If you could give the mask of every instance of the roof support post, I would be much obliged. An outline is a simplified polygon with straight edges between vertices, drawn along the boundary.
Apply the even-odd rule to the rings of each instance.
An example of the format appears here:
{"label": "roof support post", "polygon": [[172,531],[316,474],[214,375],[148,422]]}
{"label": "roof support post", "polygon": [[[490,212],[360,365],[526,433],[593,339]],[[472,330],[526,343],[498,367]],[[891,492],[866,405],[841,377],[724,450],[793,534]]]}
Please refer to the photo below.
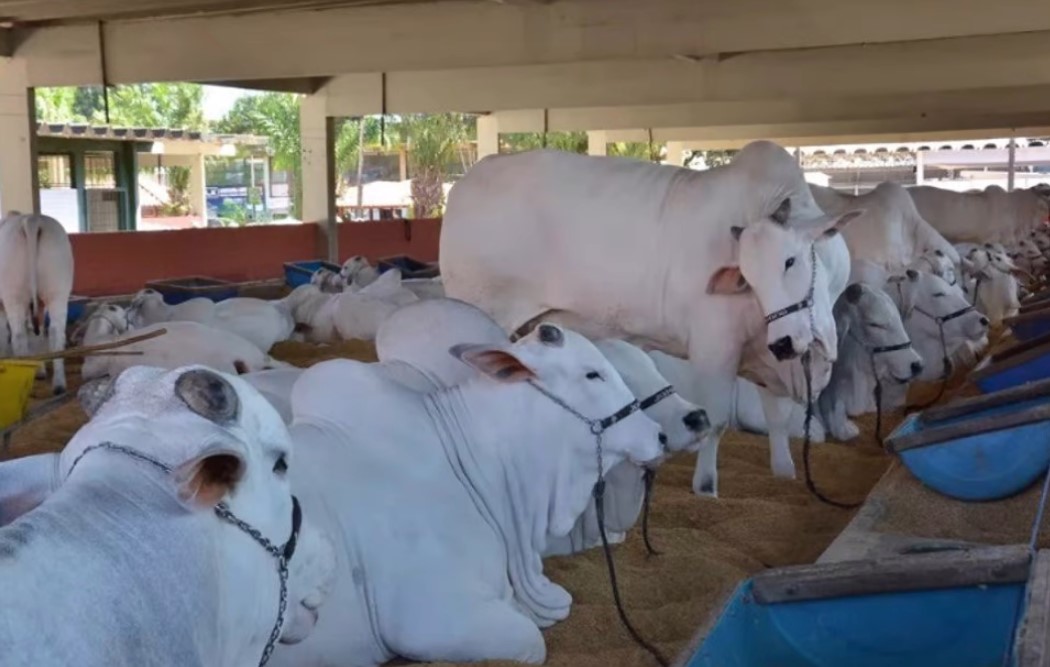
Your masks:
{"label": "roof support post", "polygon": [[477,126],[478,160],[491,155],[497,155],[499,152],[499,119],[497,114],[490,114],[488,115],[478,116],[476,120]]}
{"label": "roof support post", "polygon": [[300,107],[300,126],[302,169],[301,175],[302,207],[300,218],[307,223],[319,224],[319,251],[328,261],[339,262],[338,231],[335,207],[335,167],[334,160],[335,118],[328,116],[326,110],[326,92],[322,92],[304,97]]}
{"label": "roof support post", "polygon": [[607,132],[603,131],[587,131],[588,145],[588,155],[595,156],[606,156],[609,138]]}
{"label": "roof support post", "polygon": [[1011,136],[1008,148],[1008,160],[1007,183],[1007,189],[1010,193],[1014,190],[1015,184],[1015,173],[1016,151],[1016,140],[1014,136]]}
{"label": "roof support post", "polygon": [[0,157],[0,208],[3,214],[14,209],[23,212],[39,212],[40,208],[37,181],[35,138],[35,97],[33,89],[29,88],[25,60],[12,58],[0,60]]}

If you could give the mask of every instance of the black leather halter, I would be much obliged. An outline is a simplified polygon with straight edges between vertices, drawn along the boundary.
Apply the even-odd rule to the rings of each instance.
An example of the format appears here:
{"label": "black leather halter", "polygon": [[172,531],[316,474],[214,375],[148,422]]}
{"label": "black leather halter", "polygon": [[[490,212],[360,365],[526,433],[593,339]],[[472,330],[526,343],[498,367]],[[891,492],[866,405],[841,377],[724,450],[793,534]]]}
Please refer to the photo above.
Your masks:
{"label": "black leather halter", "polygon": [[801,301],[776,311],[765,316],[765,322],[767,325],[784,317],[805,309],[811,309],[814,304],[814,297],[816,277],[816,249],[814,244],[810,247],[811,263],[811,278],[809,287],[806,295]]}
{"label": "black leather halter", "polygon": [[675,391],[673,386],[668,385],[657,392],[644,399],[639,402],[639,409],[646,410],[672,395]]}

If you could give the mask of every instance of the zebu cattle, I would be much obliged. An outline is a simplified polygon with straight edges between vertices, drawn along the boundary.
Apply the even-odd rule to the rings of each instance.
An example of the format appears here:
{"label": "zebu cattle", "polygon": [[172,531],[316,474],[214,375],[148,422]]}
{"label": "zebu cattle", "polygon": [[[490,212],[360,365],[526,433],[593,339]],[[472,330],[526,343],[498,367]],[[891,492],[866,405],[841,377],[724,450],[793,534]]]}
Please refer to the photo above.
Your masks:
{"label": "zebu cattle", "polygon": [[128,311],[129,322],[134,327],[139,328],[159,323],[179,321],[192,321],[232,333],[252,343],[264,354],[276,343],[290,338],[294,328],[294,321],[289,311],[265,300],[239,297],[224,300],[217,303],[205,298],[197,298],[175,305],[165,303],[161,294],[154,289],[145,289],[136,294]]}
{"label": "zebu cattle", "polygon": [[311,275],[309,284],[317,286],[322,292],[329,293],[341,293],[345,287],[344,282],[340,274],[325,268],[320,268]]}
{"label": "zebu cattle", "polygon": [[929,186],[915,186],[907,189],[921,215],[950,242],[977,242],[997,241],[1010,244],[1028,236],[1032,230],[1039,228],[1047,219],[1050,207],[1045,199],[1035,192],[1024,190],[1009,192],[998,190],[987,190],[975,193],[960,193]]}
{"label": "zebu cattle", "polygon": [[546,657],[541,629],[567,617],[572,596],[544,576],[541,557],[548,534],[567,534],[586,505],[596,478],[626,459],[641,464],[660,458],[659,427],[639,411],[628,388],[596,348],[576,333],[542,324],[535,333],[510,346],[459,345],[452,352],[482,375],[456,387],[425,395],[388,378],[374,365],[335,359],[309,368],[292,389],[292,436],[300,447],[291,480],[306,513],[344,538],[337,546],[338,579],[314,632],[298,646],[277,648],[272,666],[375,665],[399,656],[415,660],[460,662],[499,658],[540,664]]}
{"label": "zebu cattle", "polygon": [[340,276],[346,286],[366,287],[375,281],[380,275],[377,269],[370,264],[366,257],[359,256],[353,256],[344,262],[341,268]]}
{"label": "zebu cattle", "polygon": [[[510,332],[553,311],[592,328],[583,332],[591,338],[620,338],[688,359],[712,381],[717,403],[705,407],[716,429],[702,444],[693,488],[699,493],[716,494],[715,464],[719,434],[728,420],[729,402],[747,342],[756,336],[782,361],[811,350],[814,393],[826,384],[836,352],[826,269],[816,258],[818,241],[832,236],[858,212],[828,217],[816,206],[794,158],[770,142],[755,142],[742,149],[730,165],[702,172],[621,159],[588,157],[548,151],[485,158],[452,188],[441,237],[441,270],[448,295],[480,306]],[[791,390],[795,400],[805,400],[799,374],[792,374]]]}
{"label": "zebu cattle", "polygon": [[120,349],[125,352],[137,352],[141,355],[94,355],[85,359],[81,373],[86,380],[106,376],[115,377],[129,367],[143,365],[171,369],[191,364],[200,364],[225,373],[237,374],[287,366],[263,353],[253,344],[231,332],[188,321],[165,322],[129,331],[124,309],[111,304],[100,307],[86,324],[84,343],[90,345],[111,342],[164,329],[167,333],[158,337],[129,344]]}
{"label": "zebu cattle", "polygon": [[963,283],[963,288],[967,298],[979,311],[988,317],[993,326],[999,326],[1005,318],[1016,315],[1019,309],[1019,284],[1015,274],[1027,273],[1011,265],[1009,258],[990,250],[982,249],[974,249],[967,257],[969,265]]}
{"label": "zebu cattle", "polygon": [[[258,664],[274,641],[297,642],[309,635],[334,576],[335,554],[331,542],[317,530],[313,517],[296,506],[285,471],[294,463],[288,429],[259,395],[235,378],[192,366],[171,371],[138,366],[105,385],[88,385],[82,392],[86,411],[94,416],[61,452],[0,464],[0,521],[10,524],[0,529],[0,642],[5,666],[81,665],[235,667]],[[287,598],[287,609],[278,613],[280,599]]]}
{"label": "zebu cattle", "polygon": [[[74,265],[71,247],[67,234],[59,221],[47,216],[11,211],[0,222],[0,304],[5,312],[11,337],[11,347],[15,356],[29,356],[30,350],[26,324],[31,321],[34,334],[39,335],[44,325],[45,311],[49,318],[48,335],[50,351],[57,352],[65,349],[68,305],[73,283]],[[52,386],[55,393],[63,393],[66,388],[64,361],[56,358],[52,363]]]}
{"label": "zebu cattle", "polygon": [[839,357],[834,366],[831,379],[818,401],[820,417],[827,432],[840,441],[853,440],[860,431],[848,417],[875,411],[874,390],[885,382],[904,387],[922,372],[923,362],[913,348],[895,304],[885,292],[860,283],[854,283],[847,288],[835,305],[836,324],[839,336]]}

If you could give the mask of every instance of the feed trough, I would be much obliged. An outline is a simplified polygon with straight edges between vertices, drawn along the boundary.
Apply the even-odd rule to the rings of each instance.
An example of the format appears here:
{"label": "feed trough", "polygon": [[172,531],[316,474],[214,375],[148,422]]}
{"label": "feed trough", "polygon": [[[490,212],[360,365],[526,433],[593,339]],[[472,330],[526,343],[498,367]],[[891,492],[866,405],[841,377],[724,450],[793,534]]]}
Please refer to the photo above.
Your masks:
{"label": "feed trough", "polygon": [[1043,380],[980,396],[961,399],[911,415],[904,420],[887,439],[887,446],[923,484],[949,497],[969,501],[995,500],[1013,495],[1025,489],[1046,471],[1050,461],[1050,380]]}
{"label": "feed trough", "polygon": [[1027,341],[1022,341],[984,359],[970,374],[970,379],[985,393],[997,391],[1026,383],[1050,378],[1050,333]]}
{"label": "feed trough", "polygon": [[1016,339],[1023,341],[1030,340],[1050,333],[1050,301],[1044,307],[1031,309],[1003,320],[1004,324],[1009,327]]}
{"label": "feed trough", "polygon": [[408,256],[401,255],[378,259],[377,268],[380,274],[394,268],[400,269],[404,279],[410,279],[433,278],[439,275],[440,271],[437,263],[428,263],[422,262]]}
{"label": "feed trough", "polygon": [[285,282],[291,289],[309,283],[312,276],[318,269],[325,268],[338,274],[341,270],[341,266],[322,260],[303,260],[299,261],[289,262],[284,263]]}
{"label": "feed trough", "polygon": [[[694,640],[694,648],[676,662],[676,667],[922,667],[1036,667],[1041,659],[1045,635],[1047,552],[1039,552],[1033,568],[1029,549],[1023,545],[779,568],[762,573],[740,584],[713,623]],[[1026,586],[1034,593],[1026,603]]]}
{"label": "feed trough", "polygon": [[175,305],[197,297],[204,297],[216,302],[237,296],[238,292],[237,285],[226,281],[203,276],[189,276],[177,278],[151,281],[146,283],[146,287],[154,289],[162,294],[166,303]]}
{"label": "feed trough", "polygon": [[36,373],[40,366],[39,362],[26,360],[0,359],[0,429],[3,429],[23,419],[26,412]]}

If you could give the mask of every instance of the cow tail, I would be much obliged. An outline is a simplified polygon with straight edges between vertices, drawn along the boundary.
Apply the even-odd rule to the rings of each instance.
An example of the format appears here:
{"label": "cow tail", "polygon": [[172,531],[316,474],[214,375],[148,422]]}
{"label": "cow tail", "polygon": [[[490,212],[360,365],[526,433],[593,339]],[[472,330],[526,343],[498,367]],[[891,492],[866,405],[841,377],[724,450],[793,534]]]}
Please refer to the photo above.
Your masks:
{"label": "cow tail", "polygon": [[35,335],[40,336],[42,315],[38,311],[38,260],[39,238],[42,232],[39,222],[31,216],[25,215],[21,221],[23,234],[26,238],[29,296],[29,309]]}

